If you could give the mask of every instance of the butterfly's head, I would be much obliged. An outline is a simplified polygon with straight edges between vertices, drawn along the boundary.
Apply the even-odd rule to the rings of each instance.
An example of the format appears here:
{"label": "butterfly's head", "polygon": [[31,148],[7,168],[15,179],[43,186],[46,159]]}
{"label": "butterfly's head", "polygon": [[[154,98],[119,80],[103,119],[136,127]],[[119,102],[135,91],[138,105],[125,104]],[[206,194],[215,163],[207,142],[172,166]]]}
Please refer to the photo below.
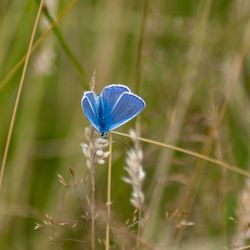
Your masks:
{"label": "butterfly's head", "polygon": [[107,139],[107,136],[108,132],[102,132],[101,134],[102,138]]}

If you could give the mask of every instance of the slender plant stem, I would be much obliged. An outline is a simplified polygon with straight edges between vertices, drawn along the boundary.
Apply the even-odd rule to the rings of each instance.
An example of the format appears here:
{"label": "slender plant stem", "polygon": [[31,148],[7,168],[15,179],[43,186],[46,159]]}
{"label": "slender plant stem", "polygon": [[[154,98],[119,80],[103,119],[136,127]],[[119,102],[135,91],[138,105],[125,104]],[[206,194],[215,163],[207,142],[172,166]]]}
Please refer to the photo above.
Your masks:
{"label": "slender plant stem", "polygon": [[[203,155],[189,150],[171,145],[163,143],[149,139],[144,138],[140,137],[136,137],[136,139],[141,141],[144,142],[152,144],[165,148],[176,151],[184,153],[195,157],[212,163],[222,167],[228,170],[230,170],[237,173],[249,178],[250,178],[250,172],[233,165],[228,164],[220,160]],[[133,138],[129,135],[124,133],[112,131],[112,134],[116,135],[125,136],[123,137]]]}
{"label": "slender plant stem", "polygon": [[136,244],[136,248],[139,250],[139,246],[141,234],[142,228],[142,210],[140,209],[138,209],[138,222],[137,233]]}
{"label": "slender plant stem", "polygon": [[109,141],[109,150],[110,154],[109,158],[108,169],[107,188],[107,214],[106,231],[105,249],[105,250],[109,250],[110,238],[110,228],[111,210],[111,183],[112,165],[112,134],[110,134]]}
{"label": "slender plant stem", "polygon": [[91,249],[94,250],[95,250],[95,185],[96,187],[95,180],[95,167],[94,165],[92,170],[91,177],[91,209]]}
{"label": "slender plant stem", "polygon": [[11,120],[9,128],[6,142],[4,150],[3,158],[1,166],[0,175],[0,190],[1,190],[3,179],[6,163],[8,154],[14,126],[18,107],[23,87],[25,77],[29,60],[31,53],[32,47],[34,40],[35,35],[38,25],[41,14],[42,8],[45,0],[41,0],[40,3],[37,13],[36,17],[31,36],[27,52],[24,63],[24,65],[21,77],[19,84],[18,90],[11,118]]}
{"label": "slender plant stem", "polygon": [[[94,159],[95,157],[96,156],[92,155],[90,172],[91,178],[91,249],[94,250],[95,250],[95,218],[96,214],[95,207],[95,201],[96,183],[96,179],[95,181],[96,175],[96,163]],[[90,143],[95,143],[95,136],[93,128],[91,128],[91,136]],[[94,155],[96,153],[95,151]]]}

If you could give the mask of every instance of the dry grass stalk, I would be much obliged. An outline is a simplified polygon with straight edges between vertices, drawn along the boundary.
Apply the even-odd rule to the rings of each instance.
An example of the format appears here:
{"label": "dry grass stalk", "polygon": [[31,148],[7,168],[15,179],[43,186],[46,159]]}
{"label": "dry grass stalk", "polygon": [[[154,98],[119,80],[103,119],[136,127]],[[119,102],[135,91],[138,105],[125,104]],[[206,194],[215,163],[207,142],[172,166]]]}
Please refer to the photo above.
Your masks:
{"label": "dry grass stalk", "polygon": [[32,47],[34,41],[35,35],[38,25],[42,9],[43,3],[44,5],[44,0],[41,0],[39,6],[36,16],[31,35],[28,47],[26,56],[25,57],[24,66],[22,71],[21,78],[19,83],[17,95],[16,96],[13,110],[10,123],[7,137],[2,160],[0,172],[0,188],[1,190],[3,179],[4,173],[8,155],[13,132],[18,108],[22,92],[25,78],[28,66],[29,60],[31,55]]}
{"label": "dry grass stalk", "polygon": [[112,134],[110,134],[109,139],[109,153],[110,151],[108,166],[107,186],[107,200],[106,204],[107,208],[107,215],[106,228],[105,245],[105,250],[109,250],[110,248],[110,228],[111,210],[111,203],[112,205],[111,198],[111,193],[112,169]]}
{"label": "dry grass stalk", "polygon": [[137,209],[138,209],[138,230],[137,245],[138,247],[139,240],[141,233],[142,224],[141,221],[141,215],[144,202],[145,198],[142,187],[143,186],[143,182],[145,178],[145,174],[142,163],[143,159],[143,152],[140,145],[139,140],[136,139],[137,135],[135,131],[131,129],[130,134],[132,139],[134,143],[134,147],[132,148],[127,152],[126,165],[125,169],[128,175],[127,177],[123,177],[123,180],[127,183],[131,185],[133,190],[132,193],[130,201],[133,206]]}
{"label": "dry grass stalk", "polygon": [[125,169],[128,175],[128,177],[123,177],[123,180],[127,183],[131,185],[133,189],[132,194],[130,201],[133,206],[139,210],[141,210],[143,206],[144,202],[144,194],[142,188],[143,181],[145,177],[145,173],[143,169],[142,163],[143,157],[143,152],[141,148],[141,146],[139,142],[135,137],[136,137],[136,133],[133,129],[132,131],[131,129],[130,134],[134,143],[134,147],[132,148],[127,152],[126,165]]}
{"label": "dry grass stalk", "polygon": [[95,195],[96,185],[95,181],[96,175],[96,168],[97,164],[103,164],[105,163],[105,159],[109,156],[109,152],[105,151],[105,150],[109,145],[109,143],[107,139],[102,138],[98,138],[97,139],[96,134],[92,128],[87,127],[85,130],[85,139],[86,137],[88,143],[82,143],[81,145],[83,154],[85,155],[87,161],[86,162],[87,167],[90,173],[91,179],[91,209],[90,207],[91,215],[91,250],[95,249],[95,222],[96,214],[95,209],[96,211],[95,204]]}
{"label": "dry grass stalk", "polygon": [[[205,161],[212,163],[218,166],[239,174],[246,177],[250,178],[250,172],[239,167],[235,165],[231,165],[215,158],[209,157],[205,155],[197,153],[193,151],[185,149],[186,148],[179,147],[164,143],[149,139],[142,137],[137,137],[138,140],[142,142],[148,143],[153,145],[157,145],[157,146],[186,154]],[[129,138],[131,138],[131,136],[127,134],[119,132],[116,132],[112,131],[112,135],[113,134]]]}

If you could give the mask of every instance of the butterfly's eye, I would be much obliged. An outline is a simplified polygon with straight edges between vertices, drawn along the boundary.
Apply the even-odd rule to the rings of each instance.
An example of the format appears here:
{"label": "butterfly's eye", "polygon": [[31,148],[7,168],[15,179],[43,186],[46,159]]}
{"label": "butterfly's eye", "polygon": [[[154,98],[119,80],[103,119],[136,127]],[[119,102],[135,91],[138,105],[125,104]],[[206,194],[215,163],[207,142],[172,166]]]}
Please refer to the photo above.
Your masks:
{"label": "butterfly's eye", "polygon": [[102,134],[101,132],[101,136],[105,139],[107,139],[107,132],[103,132]]}

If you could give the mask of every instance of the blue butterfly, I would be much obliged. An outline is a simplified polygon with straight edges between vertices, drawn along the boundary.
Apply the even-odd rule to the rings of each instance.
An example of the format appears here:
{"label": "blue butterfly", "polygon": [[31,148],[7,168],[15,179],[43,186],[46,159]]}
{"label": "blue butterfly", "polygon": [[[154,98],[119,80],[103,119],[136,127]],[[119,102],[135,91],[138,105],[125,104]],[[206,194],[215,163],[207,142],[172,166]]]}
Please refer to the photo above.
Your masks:
{"label": "blue butterfly", "polygon": [[88,91],[84,92],[81,102],[82,108],[87,118],[94,128],[104,136],[110,131],[115,129],[132,119],[136,116],[145,108],[145,104],[144,100],[140,97],[132,93],[127,86],[121,85],[111,84],[113,85],[106,86],[100,94],[101,95],[97,95],[92,91]]}

